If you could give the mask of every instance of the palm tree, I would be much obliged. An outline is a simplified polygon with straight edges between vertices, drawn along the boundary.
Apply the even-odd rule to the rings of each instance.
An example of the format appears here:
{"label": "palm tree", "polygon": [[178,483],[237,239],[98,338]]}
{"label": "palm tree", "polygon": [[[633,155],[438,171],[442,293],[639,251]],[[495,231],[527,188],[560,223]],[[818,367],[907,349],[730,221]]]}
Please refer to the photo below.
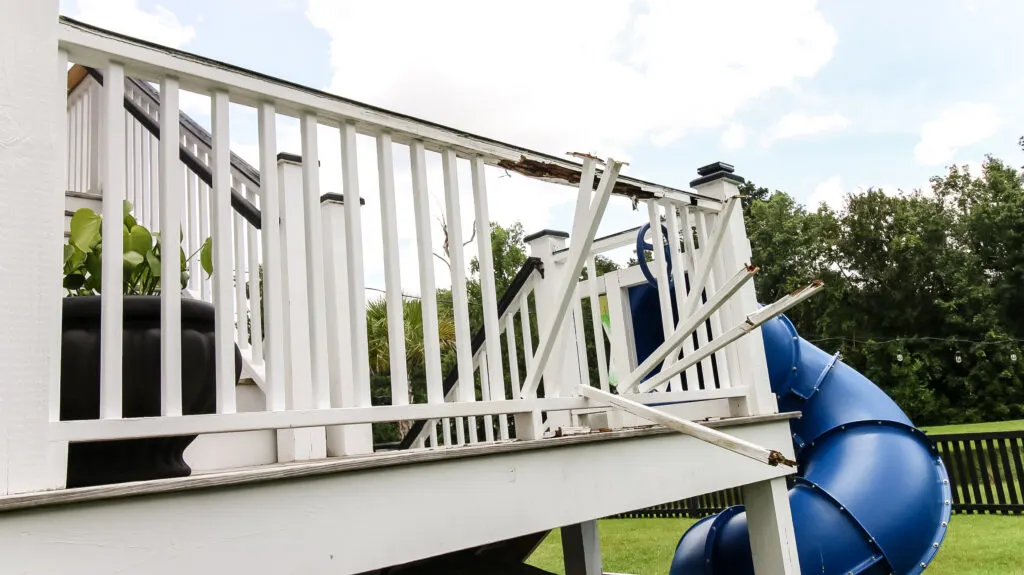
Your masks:
{"label": "palm tree", "polygon": [[[376,385],[373,391],[374,397],[390,397],[390,356],[388,332],[388,316],[386,300],[383,296],[368,302],[366,311],[368,344],[371,375]],[[409,402],[421,402],[426,400],[426,383],[422,303],[419,298],[405,297],[403,301],[403,320],[405,336],[406,364],[409,382]],[[448,306],[439,306],[438,328],[442,359],[442,365],[448,364],[447,357],[455,354],[455,327]],[[400,440],[412,425],[412,421],[401,421],[398,426]]]}

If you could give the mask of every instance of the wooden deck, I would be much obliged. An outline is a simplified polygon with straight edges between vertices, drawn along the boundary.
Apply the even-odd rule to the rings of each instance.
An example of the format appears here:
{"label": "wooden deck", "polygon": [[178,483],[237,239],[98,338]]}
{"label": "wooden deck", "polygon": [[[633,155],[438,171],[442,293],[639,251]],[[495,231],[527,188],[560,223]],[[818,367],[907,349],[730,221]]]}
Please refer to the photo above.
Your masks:
{"label": "wooden deck", "polygon": [[[336,457],[313,461],[267,465],[195,475],[188,477],[32,493],[0,497],[0,512],[46,506],[51,506],[152,494],[225,487],[237,485],[417,464],[476,457],[485,457],[524,451],[567,447],[598,442],[624,440],[676,433],[659,425],[636,428],[524,441],[516,441],[445,448],[387,452],[358,456]],[[801,416],[797,411],[767,415],[729,418],[700,422],[708,427],[723,428],[792,419]]]}

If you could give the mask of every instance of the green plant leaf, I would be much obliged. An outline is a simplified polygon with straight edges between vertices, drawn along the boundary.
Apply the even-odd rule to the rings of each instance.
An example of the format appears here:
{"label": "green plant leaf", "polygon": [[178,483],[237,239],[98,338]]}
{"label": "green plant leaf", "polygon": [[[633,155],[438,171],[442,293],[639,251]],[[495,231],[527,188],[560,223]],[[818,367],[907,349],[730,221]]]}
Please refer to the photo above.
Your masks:
{"label": "green plant leaf", "polygon": [[202,245],[200,253],[200,262],[201,266],[208,276],[212,276],[213,271],[212,252],[212,237],[208,237]]}
{"label": "green plant leaf", "polygon": [[129,240],[128,244],[131,250],[143,255],[147,254],[152,250],[153,244],[153,238],[151,233],[144,227],[140,225],[132,226],[129,236]]}
{"label": "green plant leaf", "polygon": [[123,260],[126,270],[130,271],[136,268],[144,262],[144,256],[136,251],[130,251],[123,254]]}
{"label": "green plant leaf", "polygon": [[89,253],[101,238],[101,229],[102,219],[100,215],[88,208],[81,208],[73,214],[70,223],[70,243],[85,253]]}
{"label": "green plant leaf", "polygon": [[64,246],[63,253],[63,263],[68,264],[75,252],[75,247],[69,244]]}
{"label": "green plant leaf", "polygon": [[151,273],[153,277],[159,278],[161,273],[161,262],[156,252],[152,250],[144,254]]}
{"label": "green plant leaf", "polygon": [[126,270],[127,269],[132,270],[140,266],[145,259],[142,255],[137,252],[127,252],[122,257],[124,260]]}

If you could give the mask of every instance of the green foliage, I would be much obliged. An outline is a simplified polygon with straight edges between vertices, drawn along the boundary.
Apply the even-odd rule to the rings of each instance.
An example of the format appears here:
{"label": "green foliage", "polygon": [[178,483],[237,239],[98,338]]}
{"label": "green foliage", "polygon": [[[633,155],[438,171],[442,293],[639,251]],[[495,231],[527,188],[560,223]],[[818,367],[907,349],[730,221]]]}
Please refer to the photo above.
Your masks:
{"label": "green foliage", "polygon": [[[102,216],[88,208],[81,208],[72,215],[68,242],[63,249],[63,285],[69,296],[101,294],[103,249],[102,232]],[[123,250],[122,256],[123,276],[122,293],[126,295],[152,295],[160,292],[162,241],[160,234],[154,234],[138,223],[132,214],[132,203],[124,201],[122,228]],[[208,237],[199,250],[201,265],[205,272],[212,275],[212,240]],[[179,246],[180,272],[180,281],[182,289],[186,288],[189,278],[186,265],[195,254],[188,258]]]}
{"label": "green foliage", "polygon": [[932,180],[933,192],[898,193],[875,189],[846,198],[838,212],[823,205],[810,212],[785,193],[747,185],[744,191],[752,196],[744,211],[755,264],[762,268],[755,280],[759,300],[767,304],[814,278],[825,280],[826,291],[787,313],[804,337],[829,351],[838,349],[847,363],[884,388],[917,424],[958,423],[1001,420],[1024,416],[1024,360],[1020,345],[1024,330],[1019,311],[1024,305],[1024,188],[1019,172],[996,159],[988,158],[980,175],[955,166]]}

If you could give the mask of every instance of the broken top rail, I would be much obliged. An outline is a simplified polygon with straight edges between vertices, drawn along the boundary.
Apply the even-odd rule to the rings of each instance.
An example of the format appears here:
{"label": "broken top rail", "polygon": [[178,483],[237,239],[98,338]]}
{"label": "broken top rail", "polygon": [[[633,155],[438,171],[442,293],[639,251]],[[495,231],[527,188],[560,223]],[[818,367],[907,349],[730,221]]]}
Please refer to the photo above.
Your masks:
{"label": "broken top rail", "polygon": [[[93,26],[62,16],[59,29],[59,44],[76,62],[101,67],[116,53],[128,76],[156,82],[166,76],[179,77],[181,89],[205,93],[221,90],[231,93],[231,101],[255,107],[268,100],[274,100],[277,113],[299,118],[314,109],[320,119],[336,123],[353,122],[358,133],[374,136],[390,131],[394,142],[408,144],[414,140],[423,142],[426,149],[436,151],[448,148],[465,157],[483,157],[486,164],[541,180],[568,185],[578,185],[583,165],[570,160],[524,148],[328,93],[191,53],[170,48]],[[629,177],[619,177],[612,193],[636,200],[667,197],[685,197],[698,204],[713,208],[722,205],[718,199]]]}

